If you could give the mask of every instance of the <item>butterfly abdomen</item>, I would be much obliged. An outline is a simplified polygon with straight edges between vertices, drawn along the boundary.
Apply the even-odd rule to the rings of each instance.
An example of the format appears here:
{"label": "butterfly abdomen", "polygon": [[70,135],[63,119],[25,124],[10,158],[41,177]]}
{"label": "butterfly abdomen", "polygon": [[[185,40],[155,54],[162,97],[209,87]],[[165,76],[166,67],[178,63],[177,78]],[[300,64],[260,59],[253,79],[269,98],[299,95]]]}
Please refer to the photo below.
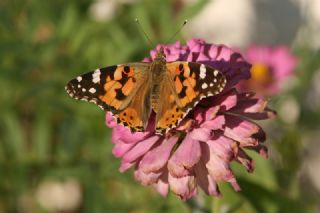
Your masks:
{"label": "butterfly abdomen", "polygon": [[160,88],[158,84],[154,84],[156,85],[153,85],[151,92],[151,106],[155,113],[156,112],[158,111],[159,99],[159,88]]}

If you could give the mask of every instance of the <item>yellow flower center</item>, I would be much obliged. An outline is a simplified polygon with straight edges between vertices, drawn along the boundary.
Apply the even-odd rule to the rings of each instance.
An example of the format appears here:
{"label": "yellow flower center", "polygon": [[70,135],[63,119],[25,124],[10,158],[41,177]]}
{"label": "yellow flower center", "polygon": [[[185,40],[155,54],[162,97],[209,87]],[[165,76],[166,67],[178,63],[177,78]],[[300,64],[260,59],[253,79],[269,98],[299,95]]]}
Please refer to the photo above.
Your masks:
{"label": "yellow flower center", "polygon": [[265,79],[270,77],[270,72],[268,66],[264,65],[266,64],[259,63],[255,63],[257,64],[253,64],[251,70],[251,76],[252,80],[260,81],[264,81]]}
{"label": "yellow flower center", "polygon": [[262,63],[256,63],[252,65],[251,72],[251,78],[249,81],[250,87],[257,89],[263,89],[273,81],[272,73],[271,72],[270,68],[266,65]]}

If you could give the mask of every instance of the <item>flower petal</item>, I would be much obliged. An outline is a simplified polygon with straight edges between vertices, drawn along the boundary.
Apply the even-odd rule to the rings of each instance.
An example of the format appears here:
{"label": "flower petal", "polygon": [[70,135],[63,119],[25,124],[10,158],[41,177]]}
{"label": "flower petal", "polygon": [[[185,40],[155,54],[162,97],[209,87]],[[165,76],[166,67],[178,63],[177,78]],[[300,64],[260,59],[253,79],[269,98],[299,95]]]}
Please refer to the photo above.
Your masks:
{"label": "flower petal", "polygon": [[212,105],[220,105],[220,111],[229,111],[229,110],[237,105],[237,94],[236,90],[233,89],[228,92],[220,96],[214,100],[214,104]]}
{"label": "flower petal", "polygon": [[193,139],[199,141],[206,141],[210,139],[211,133],[211,129],[205,128],[195,128],[195,129],[191,131],[188,135]]}
{"label": "flower petal", "polygon": [[266,100],[258,98],[252,98],[240,97],[246,94],[240,94],[238,95],[238,99],[237,106],[233,109],[231,110],[234,112],[240,112],[249,113],[264,112],[265,108],[267,107],[267,103],[268,103]]}
{"label": "flower petal", "polygon": [[212,142],[208,143],[205,143],[208,145],[209,151],[210,153],[208,163],[207,161],[206,166],[210,175],[216,182],[219,181],[225,181],[231,183],[231,184],[236,191],[240,190],[240,188],[230,168],[230,162],[223,159],[217,155],[216,151],[214,146],[212,146]]}
{"label": "flower petal", "polygon": [[263,130],[256,124],[250,121],[242,119],[236,116],[230,115],[225,115],[226,121],[226,126],[224,134],[228,137],[231,138],[236,141],[240,142],[240,146],[252,146],[259,145],[257,144],[262,141],[257,140],[253,135],[258,133]]}
{"label": "flower petal", "polygon": [[241,149],[240,150],[239,148],[238,153],[236,157],[236,160],[244,166],[245,166],[247,171],[249,172],[253,172],[253,171],[255,167],[255,165],[251,158]]}
{"label": "flower petal", "polygon": [[115,155],[117,157],[121,157],[135,145],[134,143],[124,143],[120,140],[119,139],[112,150],[113,155]]}
{"label": "flower petal", "polygon": [[182,142],[176,151],[170,159],[168,163],[168,167],[170,174],[176,177],[180,177],[185,176],[189,174],[189,170],[199,161],[201,154],[200,145],[198,140],[195,140],[188,134],[184,140]]}
{"label": "flower petal", "polygon": [[212,120],[209,120],[205,122],[202,125],[201,123],[201,127],[208,129],[215,130],[222,129],[224,127],[225,123],[225,117],[222,115],[220,115],[216,117]]}
{"label": "flower petal", "polygon": [[168,170],[166,170],[168,169],[164,170],[160,178],[159,178],[157,183],[153,184],[154,188],[163,196],[167,196],[169,190],[168,175]]}
{"label": "flower petal", "polygon": [[183,200],[186,200],[191,198],[195,195],[197,194],[197,190],[196,185],[197,187],[196,181],[194,176],[186,176],[178,178],[173,176],[169,173],[168,180],[170,187],[171,190],[176,194]]}
{"label": "flower petal", "polygon": [[178,139],[178,137],[173,136],[175,137],[170,137],[169,139],[162,142],[155,148],[149,151],[142,159],[139,164],[139,169],[146,173],[158,171],[160,169],[166,164],[169,158],[171,151],[173,147],[176,143]]}
{"label": "flower petal", "polygon": [[106,124],[109,128],[113,128],[113,127],[117,126],[117,123],[114,117],[113,117],[111,112],[107,112],[105,116],[105,120]]}
{"label": "flower petal", "polygon": [[121,173],[125,172],[127,170],[136,164],[134,163],[136,162],[127,162],[123,160],[122,159],[121,164],[119,170]]}
{"label": "flower petal", "polygon": [[214,107],[210,107],[205,113],[205,120],[211,120],[215,118],[220,108],[220,106],[212,106]]}
{"label": "flower petal", "polygon": [[139,132],[133,133],[127,128],[121,125],[118,125],[112,129],[114,130],[112,133],[112,139],[113,143],[117,143],[117,140],[121,140],[124,143],[135,143],[139,141],[144,139],[148,134],[147,132]]}
{"label": "flower petal", "polygon": [[220,196],[221,194],[218,187],[216,183],[211,177],[208,173],[208,171],[203,161],[202,156],[200,160],[197,164],[196,163],[195,170],[196,178],[197,182],[202,189],[209,195]]}
{"label": "flower petal", "polygon": [[218,135],[217,133],[212,139],[212,140],[207,141],[207,143],[212,150],[213,150],[215,155],[216,155],[223,160],[224,160],[227,162],[231,161],[233,159],[234,155],[234,149],[233,147],[235,142],[232,140],[222,135]]}
{"label": "flower petal", "polygon": [[140,169],[136,170],[135,170],[134,174],[136,179],[137,180],[143,184],[144,185],[149,185],[153,184],[157,182],[162,173],[161,171],[156,173],[152,172],[146,173],[144,172]]}
{"label": "flower petal", "polygon": [[138,158],[147,153],[152,146],[160,139],[160,136],[154,135],[138,143],[129,151],[123,156],[123,160],[127,162],[132,162],[136,160]]}

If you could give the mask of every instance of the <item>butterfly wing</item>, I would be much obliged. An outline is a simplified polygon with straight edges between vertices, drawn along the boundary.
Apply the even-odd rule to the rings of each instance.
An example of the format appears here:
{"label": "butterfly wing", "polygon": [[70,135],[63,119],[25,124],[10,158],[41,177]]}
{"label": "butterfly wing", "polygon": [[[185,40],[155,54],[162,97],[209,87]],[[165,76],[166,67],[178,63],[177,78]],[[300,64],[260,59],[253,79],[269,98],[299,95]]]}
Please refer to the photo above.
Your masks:
{"label": "butterfly wing", "polygon": [[166,77],[164,81],[169,83],[162,83],[160,91],[160,105],[156,121],[156,131],[160,133],[165,132],[179,124],[180,122],[187,114],[201,99],[221,93],[226,84],[226,78],[221,72],[209,66],[203,64],[191,62],[177,61],[175,62],[167,63],[166,67],[167,71]]}
{"label": "butterfly wing", "polygon": [[116,118],[118,123],[120,123],[133,129],[139,129],[144,126],[147,121],[147,115],[150,111],[150,107],[144,105],[144,100],[148,99],[149,93],[149,88],[145,88],[150,84],[145,83],[150,79],[148,70],[150,69],[150,63],[130,63],[128,64],[111,66],[99,69],[85,74],[71,80],[66,86],[67,93],[73,98],[79,100],[83,100],[94,103],[104,110],[112,112]]}

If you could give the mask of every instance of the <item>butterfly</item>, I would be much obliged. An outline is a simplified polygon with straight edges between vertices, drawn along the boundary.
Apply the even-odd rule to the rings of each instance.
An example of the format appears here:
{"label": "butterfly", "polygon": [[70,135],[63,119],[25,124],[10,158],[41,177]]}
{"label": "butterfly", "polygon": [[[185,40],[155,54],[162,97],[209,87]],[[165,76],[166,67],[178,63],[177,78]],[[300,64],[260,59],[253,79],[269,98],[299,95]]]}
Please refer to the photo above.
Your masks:
{"label": "butterfly", "polygon": [[181,61],[167,62],[163,47],[159,49],[153,62],[136,62],[105,67],[87,73],[79,76],[69,82],[65,88],[68,94],[74,99],[92,102],[104,110],[112,113],[118,123],[130,128],[132,132],[140,131],[144,131],[148,124],[148,120],[152,112],[156,112],[155,123],[155,132],[162,135],[166,133],[171,129],[177,127],[190,110],[194,108],[201,99],[221,93],[226,85],[226,78],[221,72],[207,65],[193,62]]}

